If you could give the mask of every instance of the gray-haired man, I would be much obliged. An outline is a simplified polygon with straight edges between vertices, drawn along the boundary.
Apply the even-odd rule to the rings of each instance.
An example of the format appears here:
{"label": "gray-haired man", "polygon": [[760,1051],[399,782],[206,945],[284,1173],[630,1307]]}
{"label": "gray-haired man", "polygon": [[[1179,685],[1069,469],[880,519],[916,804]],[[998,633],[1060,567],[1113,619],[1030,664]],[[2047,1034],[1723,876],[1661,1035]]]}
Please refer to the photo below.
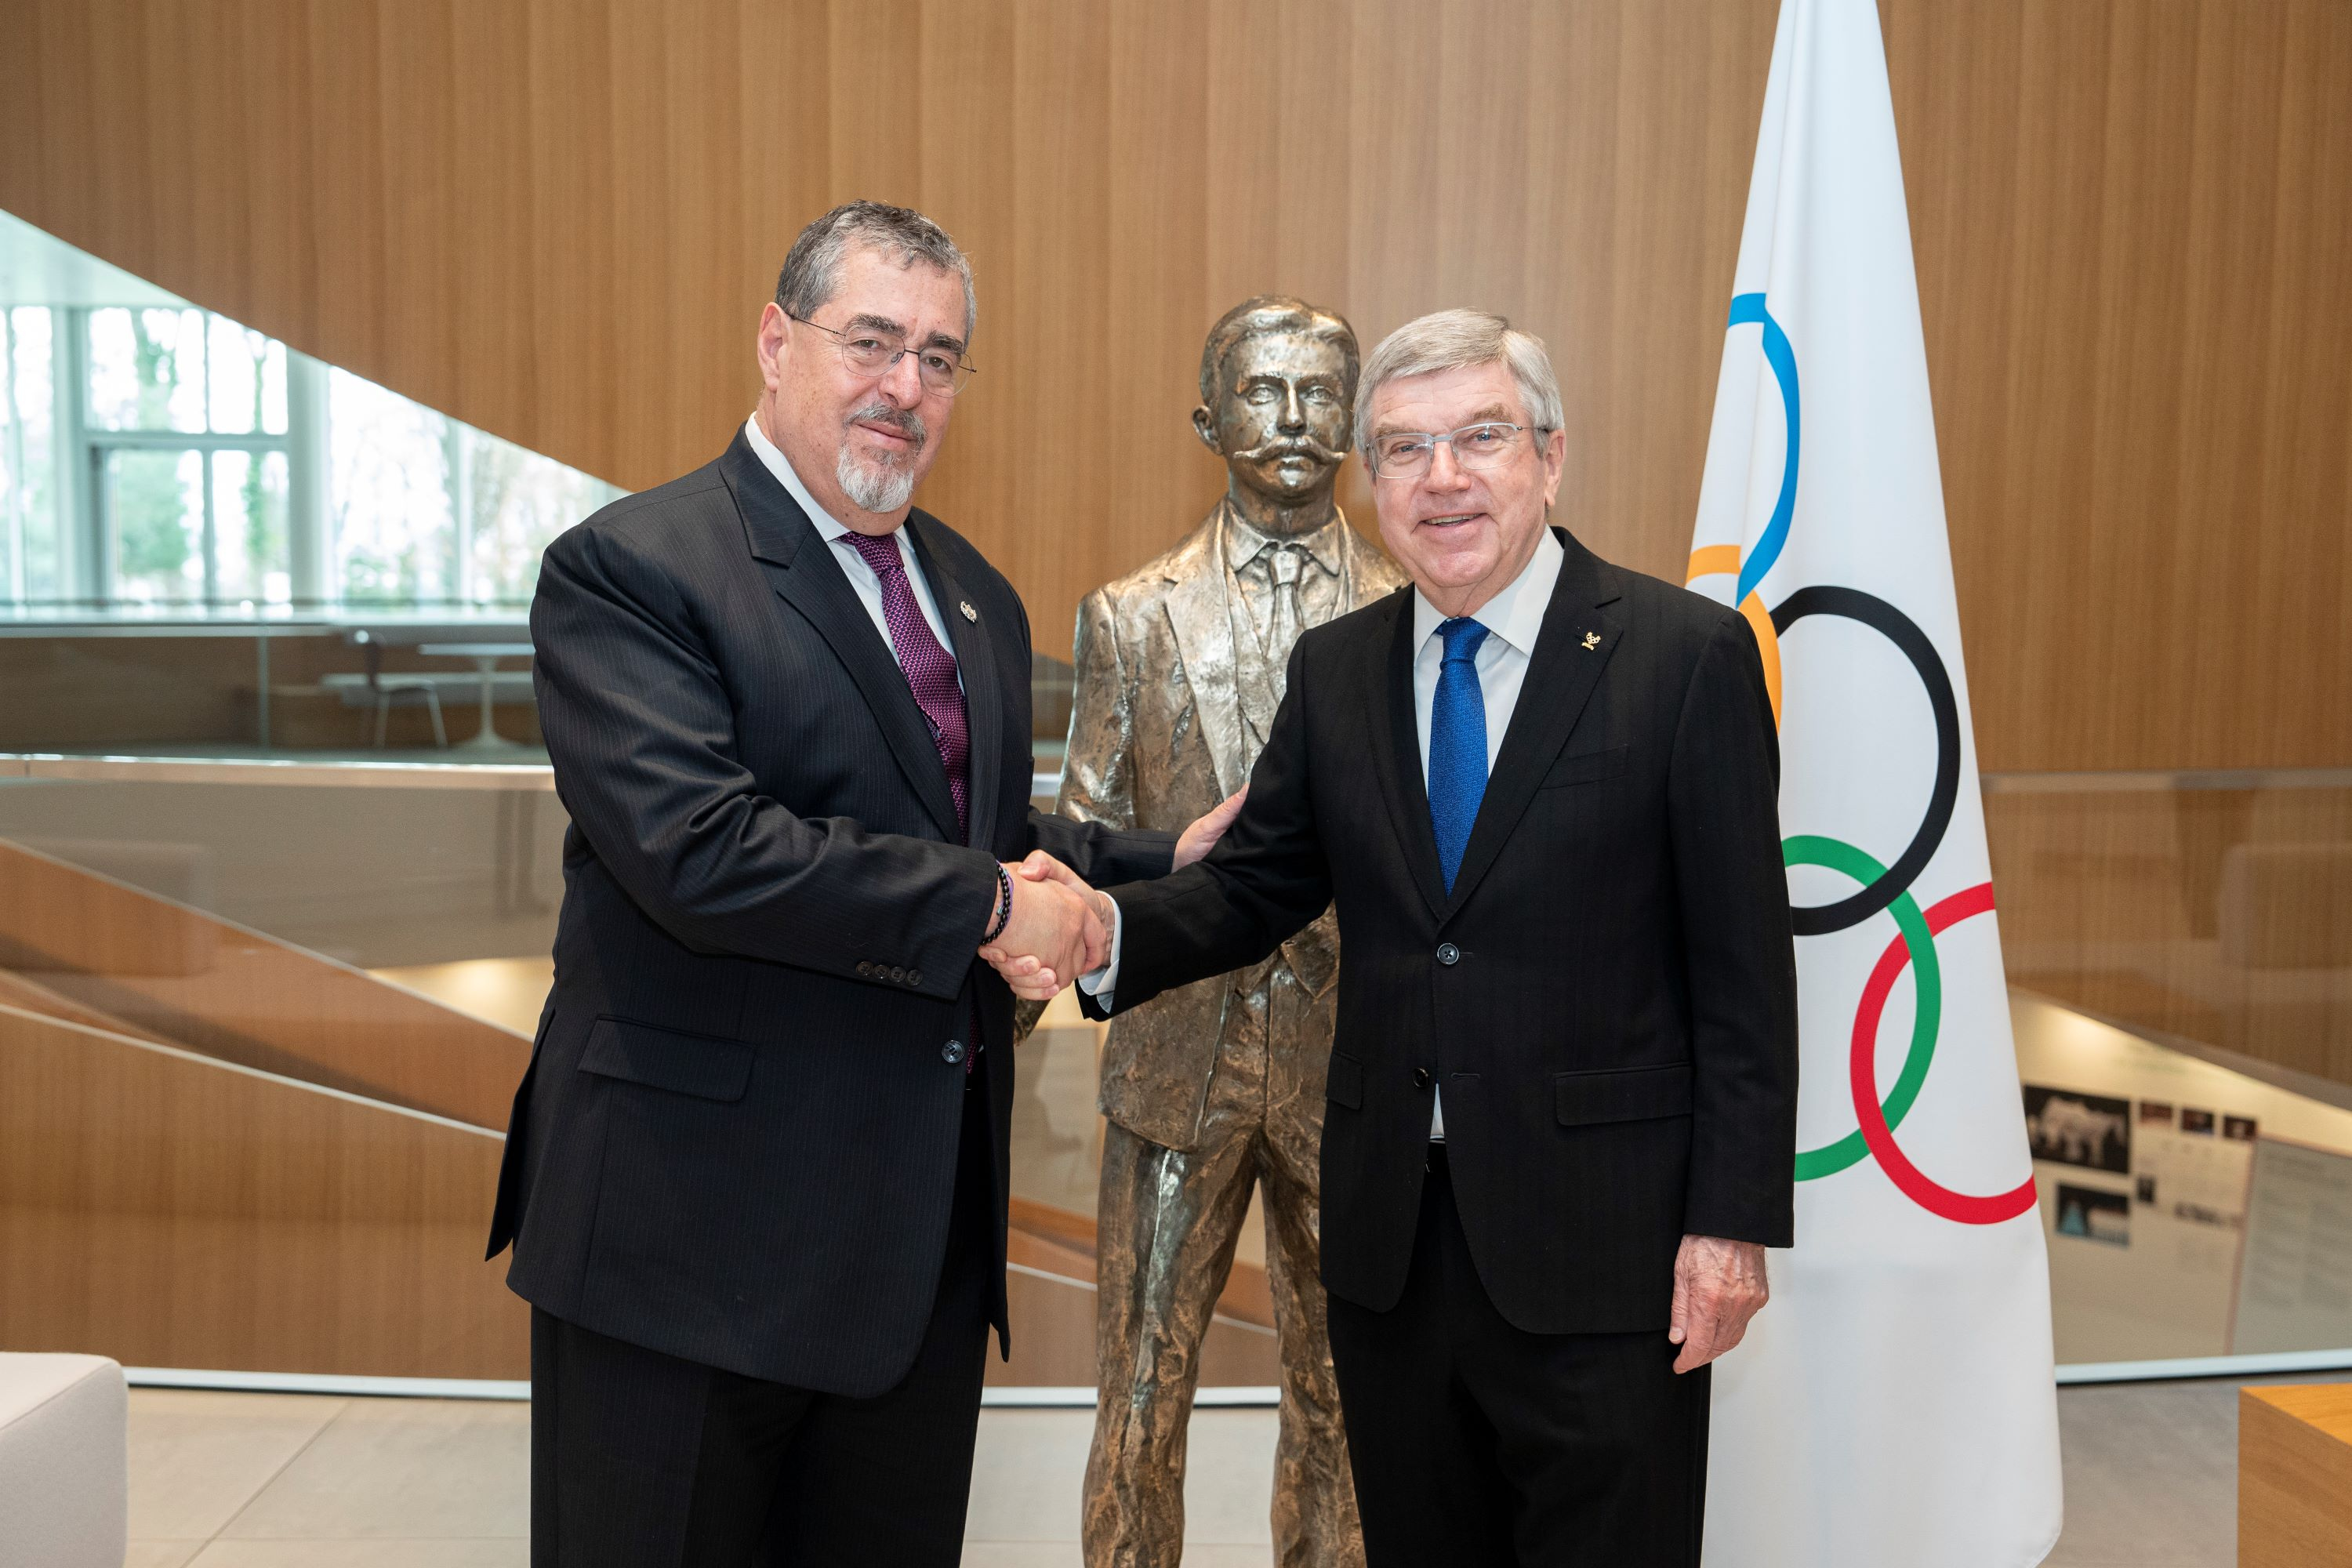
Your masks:
{"label": "gray-haired man", "polygon": [[[1381,535],[1414,588],[1303,634],[1243,812],[1210,859],[1170,878],[1091,896],[1114,937],[1112,963],[1079,982],[1097,1007],[1121,1011],[1197,977],[1255,962],[1331,905],[1344,931],[1321,1148],[1321,1252],[1331,1347],[1371,1568],[1524,1563],[1690,1568],[1698,1562],[1706,1456],[1707,1363],[1736,1343],[1765,1296],[1764,1247],[1791,1240],[1796,1070],[1793,952],[1777,819],[1777,741],[1756,643],[1738,614],[1603,560],[1546,520],[1567,460],[1559,390],[1540,342],[1479,311],[1445,311],[1401,327],[1365,362],[1357,439],[1372,470]],[[1025,994],[1045,971],[998,943],[984,951]]]}
{"label": "gray-haired man", "polygon": [[533,1304],[533,1562],[540,1568],[724,1568],[757,1563],[952,1564],[959,1559],[988,1325],[1003,1330],[1012,996],[974,952],[992,936],[1090,963],[1103,933],[1071,889],[1010,877],[1003,864],[1042,848],[1105,882],[1160,874],[1214,834],[1122,833],[1030,810],[1029,624],[1013,588],[953,530],[911,506],[964,384],[974,310],[969,269],[950,238],[919,213],[858,202],[820,217],[794,243],[756,337],[764,393],[724,457],[692,474],[603,510],[549,547],[532,612],[540,711],[570,826],[553,989],[510,1124],[490,1251],[514,1244],[509,1284]]}

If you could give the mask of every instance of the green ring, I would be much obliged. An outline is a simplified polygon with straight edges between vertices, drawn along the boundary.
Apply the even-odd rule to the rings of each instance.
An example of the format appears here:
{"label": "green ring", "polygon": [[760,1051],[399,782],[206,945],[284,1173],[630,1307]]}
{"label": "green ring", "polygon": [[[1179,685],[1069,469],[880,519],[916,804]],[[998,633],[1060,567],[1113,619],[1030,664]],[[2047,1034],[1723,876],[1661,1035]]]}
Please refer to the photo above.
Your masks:
{"label": "green ring", "polygon": [[[1881,1104],[1889,1130],[1898,1128],[1923,1088],[1937,1045],[1940,1014],[1940,972],[1933,936],[1915,900],[1906,889],[1888,906],[1910,954],[1915,980],[1915,1016],[1912,1038],[1901,1074]],[[1811,865],[1837,871],[1865,887],[1885,874],[1885,868],[1860,848],[1821,836],[1794,836],[1783,841],[1784,866]],[[1795,1179],[1801,1182],[1825,1177],[1849,1168],[1868,1156],[1868,1145],[1860,1128],[1821,1148],[1799,1152],[1795,1161]]]}

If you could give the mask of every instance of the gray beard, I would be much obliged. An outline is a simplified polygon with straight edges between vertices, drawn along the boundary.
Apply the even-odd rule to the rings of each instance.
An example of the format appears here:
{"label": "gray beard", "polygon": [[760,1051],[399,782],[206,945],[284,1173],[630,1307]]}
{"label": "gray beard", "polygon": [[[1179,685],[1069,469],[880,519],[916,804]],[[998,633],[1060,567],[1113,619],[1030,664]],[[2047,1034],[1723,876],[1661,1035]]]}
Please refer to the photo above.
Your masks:
{"label": "gray beard", "polygon": [[861,463],[845,445],[837,455],[836,479],[845,494],[859,510],[878,515],[898,512],[908,505],[917,481],[909,468],[879,466],[872,467]]}

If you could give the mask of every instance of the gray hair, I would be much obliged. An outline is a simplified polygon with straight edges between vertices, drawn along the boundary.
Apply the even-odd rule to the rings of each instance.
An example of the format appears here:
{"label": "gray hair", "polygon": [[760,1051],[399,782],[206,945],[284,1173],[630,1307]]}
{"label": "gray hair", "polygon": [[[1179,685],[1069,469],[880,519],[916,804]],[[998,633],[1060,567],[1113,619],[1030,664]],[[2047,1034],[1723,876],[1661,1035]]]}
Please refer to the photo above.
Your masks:
{"label": "gray hair", "polygon": [[1564,416],[1559,384],[1541,339],[1512,328],[1505,317],[1483,311],[1457,308],[1424,315],[1397,329],[1381,342],[1365,363],[1356,410],[1355,438],[1360,450],[1370,459],[1372,410],[1378,390],[1389,380],[1500,363],[1507,365],[1529,418],[1538,431],[1547,433],[1563,428]]}
{"label": "gray hair", "polygon": [[797,237],[784,259],[778,281],[774,302],[789,315],[807,321],[832,298],[838,287],[841,263],[852,246],[873,247],[905,267],[921,262],[955,275],[961,283],[965,304],[964,337],[968,345],[976,323],[976,298],[971,264],[950,237],[932,220],[911,209],[877,202],[858,201],[839,205],[809,224]]}

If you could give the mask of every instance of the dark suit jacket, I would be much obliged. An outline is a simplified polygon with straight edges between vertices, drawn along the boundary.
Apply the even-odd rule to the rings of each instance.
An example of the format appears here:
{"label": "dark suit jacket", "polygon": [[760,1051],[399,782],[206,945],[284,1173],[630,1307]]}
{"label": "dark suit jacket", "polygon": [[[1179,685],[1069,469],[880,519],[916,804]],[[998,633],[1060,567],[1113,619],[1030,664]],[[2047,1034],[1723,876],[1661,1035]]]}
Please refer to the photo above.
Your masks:
{"label": "dark suit jacket", "polygon": [[907,526],[959,659],[970,721],[971,847],[961,846],[943,767],[904,676],[822,536],[740,436],[723,458],[680,479],[606,507],[547,549],[532,612],[538,706],[570,826],[552,991],[511,1117],[489,1251],[515,1243],[509,1285],[551,1314],[596,1331],[715,1366],[822,1391],[866,1395],[894,1385],[918,1352],[946,1248],[971,1021],[990,1047],[999,1268],[994,1321],[1004,1331],[1001,1265],[1013,1074],[1010,992],[974,952],[995,898],[997,863],[1041,847],[1107,883],[1169,870],[1172,837],[1083,826],[1031,810],[1030,627],[1015,591],[955,531],[919,510]]}
{"label": "dark suit jacket", "polygon": [[1254,962],[1334,902],[1342,935],[1338,1013],[1322,1143],[1322,1278],[1336,1296],[1380,1310],[1398,1301],[1411,1255],[1434,1083],[1439,1084],[1460,1220],[1489,1297],[1513,1325],[1537,1332],[1643,1331],[1667,1325],[1675,1252],[1685,1232],[1783,1246],[1791,1243],[1797,1039],[1792,941],[1777,817],[1778,742],[1755,640],[1741,616],[1697,595],[1602,562],[1561,531],[1567,556],[1450,897],[1444,889],[1426,798],[1413,702],[1411,590],[1304,634],[1293,652],[1286,696],[1236,825],[1207,860],[1171,878],[1116,891],[1125,926],[1114,1004],[1121,1011],[1195,977]]}

